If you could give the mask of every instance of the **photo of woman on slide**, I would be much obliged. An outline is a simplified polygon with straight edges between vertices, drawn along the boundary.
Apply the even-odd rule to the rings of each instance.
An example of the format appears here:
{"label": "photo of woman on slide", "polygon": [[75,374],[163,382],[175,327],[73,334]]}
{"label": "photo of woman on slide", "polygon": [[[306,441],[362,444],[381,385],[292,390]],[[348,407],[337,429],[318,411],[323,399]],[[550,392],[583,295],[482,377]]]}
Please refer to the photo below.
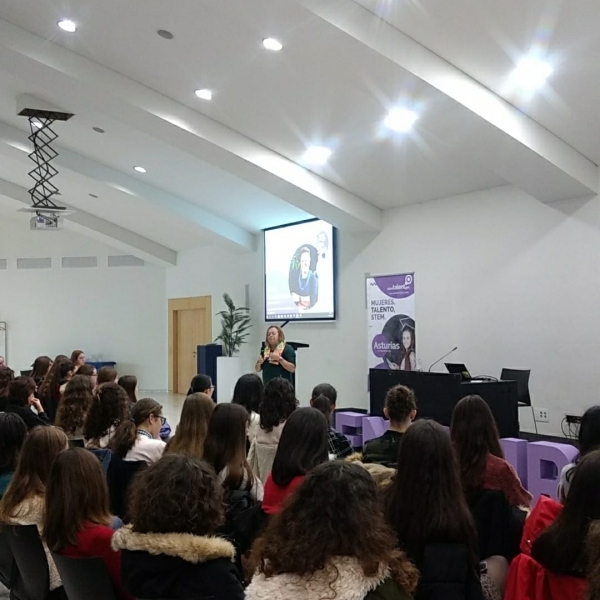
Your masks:
{"label": "photo of woman on slide", "polygon": [[318,287],[319,283],[316,268],[318,257],[316,248],[312,246],[307,245],[299,248],[294,254],[291,261],[289,277],[289,286],[292,300],[300,310],[308,310],[317,304],[318,300]]}

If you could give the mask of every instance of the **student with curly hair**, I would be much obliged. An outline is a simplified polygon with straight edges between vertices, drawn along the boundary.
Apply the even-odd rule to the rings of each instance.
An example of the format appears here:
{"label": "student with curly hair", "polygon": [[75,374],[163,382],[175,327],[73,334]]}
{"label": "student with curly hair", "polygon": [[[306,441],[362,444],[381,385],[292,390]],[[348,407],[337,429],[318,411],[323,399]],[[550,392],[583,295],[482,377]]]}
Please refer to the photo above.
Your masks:
{"label": "student with curly hair", "polygon": [[39,388],[38,394],[45,412],[52,423],[54,422],[61,395],[61,386],[66,385],[67,381],[71,378],[74,372],[75,366],[73,362],[63,355],[58,355],[55,359],[51,367]]}
{"label": "student with curly hair", "polygon": [[51,552],[75,558],[87,558],[98,557],[102,558],[113,584],[117,597],[122,600],[132,600],[130,596],[122,589],[120,570],[121,562],[121,554],[112,550],[111,541],[115,519],[110,513],[108,489],[100,461],[90,452],[82,448],[72,448],[59,454],[53,464],[47,481],[43,538]]}
{"label": "student with curly hair", "polygon": [[416,401],[414,392],[406,386],[396,385],[387,392],[384,409],[384,417],[390,421],[388,430],[381,436],[368,441],[363,447],[363,463],[374,463],[395,468],[401,441],[407,430],[416,417],[417,411]]}
{"label": "student with curly hair", "polygon": [[70,440],[84,440],[83,429],[88,412],[92,404],[94,386],[89,376],[77,374],[68,383],[58,408],[56,420],[56,426],[60,427],[66,433]]}
{"label": "student with curly hair", "polygon": [[224,520],[222,489],[212,468],[199,459],[174,454],[166,456],[139,474],[134,481],[130,496],[130,513],[132,524],[115,532],[112,542],[113,549],[122,551],[121,574],[124,588],[136,598],[215,600],[244,600],[244,591],[233,562],[235,550],[230,542],[215,535]]}
{"label": "student with curly hair", "polygon": [[290,382],[282,378],[271,379],[265,387],[263,401],[259,409],[260,424],[255,437],[252,441],[249,453],[249,461],[254,473],[264,482],[271,469],[278,445],[286,420],[296,408],[298,403],[294,389]]}
{"label": "student with curly hair", "polygon": [[385,522],[378,496],[377,487],[371,476],[360,466],[339,461],[322,464],[310,472],[282,511],[271,520],[263,536],[258,539],[251,552],[250,566],[254,576],[246,592],[247,600],[319,600],[333,597],[337,600],[408,600],[418,581],[418,572],[403,552],[397,549],[394,535]]}
{"label": "student with curly hair", "polygon": [[48,356],[43,355],[36,358],[32,366],[32,372],[30,376],[33,378],[38,388],[40,387],[44,379],[50,370],[53,364],[52,359]]}
{"label": "student with curly hair", "polygon": [[99,386],[93,399],[92,404],[87,416],[83,432],[87,447],[94,448],[106,448],[114,434],[118,425],[130,417],[129,400],[126,391],[115,383],[106,383]]}

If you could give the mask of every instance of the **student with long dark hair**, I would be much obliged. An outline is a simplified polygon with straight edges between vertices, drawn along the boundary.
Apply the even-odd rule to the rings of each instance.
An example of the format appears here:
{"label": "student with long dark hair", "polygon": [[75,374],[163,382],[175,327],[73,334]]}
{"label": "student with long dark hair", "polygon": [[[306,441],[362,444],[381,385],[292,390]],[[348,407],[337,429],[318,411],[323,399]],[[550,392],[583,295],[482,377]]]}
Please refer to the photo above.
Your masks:
{"label": "student with long dark hair", "polygon": [[286,421],[298,405],[294,389],[290,382],[282,378],[271,379],[265,387],[263,400],[260,409],[260,424],[255,437],[251,442],[249,454],[249,461],[255,474],[264,482],[271,469],[279,441]]}
{"label": "student with long dark hair", "polygon": [[117,597],[123,600],[131,600],[131,596],[126,593],[121,584],[121,552],[112,550],[111,545],[114,517],[110,514],[108,489],[102,468],[97,458],[90,451],[80,448],[71,448],[60,453],[53,464],[47,481],[43,533],[44,540],[51,552],[74,558],[101,557],[106,566],[114,587]]}
{"label": "student with long dark hair", "polygon": [[9,386],[11,382],[14,378],[14,371],[6,366],[2,366],[4,367],[0,367],[0,411],[4,411],[8,402],[8,394]]}
{"label": "student with long dark hair", "polygon": [[384,520],[375,482],[361,466],[337,461],[317,465],[307,476],[284,509],[270,521],[264,534],[256,542],[251,553],[251,571],[255,574],[246,592],[247,600],[277,599],[296,600],[318,600],[334,597],[338,600],[360,600],[367,599],[408,600],[418,581],[418,573],[404,553],[395,548],[395,537]]}
{"label": "student with long dark hair", "polygon": [[463,488],[467,491],[479,489],[501,490],[513,506],[531,506],[532,495],[523,487],[515,470],[504,458],[494,417],[488,405],[480,396],[470,395],[459,401],[453,412],[451,424],[451,438],[457,455]]}
{"label": "student with long dark hair", "polygon": [[66,384],[67,380],[73,375],[75,367],[74,363],[64,356],[60,355],[56,357],[54,362],[38,391],[38,394],[45,411],[52,424],[54,422],[61,395],[61,386]]}
{"label": "student with long dark hair", "polygon": [[[10,382],[8,393],[9,393],[8,400],[5,410],[8,413],[18,414],[22,418],[29,430],[37,426],[44,425],[50,425],[50,421],[43,408],[40,402],[35,396],[35,383],[32,378],[20,376]],[[37,413],[32,412],[31,407],[35,409]]]}
{"label": "student with long dark hair", "polygon": [[87,447],[96,448],[106,448],[120,423],[130,417],[129,401],[125,391],[115,383],[107,383],[98,387],[86,419],[83,432]]}
{"label": "student with long dark hair", "polygon": [[[476,529],[462,489],[458,466],[449,435],[440,424],[429,420],[422,420],[413,424],[404,435],[399,451],[397,466],[398,474],[386,491],[385,504],[385,513],[387,521],[396,533],[399,545],[420,570],[423,578],[420,583],[415,599],[428,598],[430,593],[448,594],[434,597],[460,598],[464,600],[483,598],[479,577],[479,562]],[[460,586],[466,593],[460,596],[452,596],[451,591]]]}
{"label": "student with long dark hair", "polygon": [[130,496],[130,513],[132,524],[115,532],[112,543],[113,548],[122,551],[122,578],[125,589],[137,598],[146,598],[212,600],[244,600],[244,590],[233,562],[235,551],[231,543],[215,535],[224,522],[223,491],[212,468],[202,460],[175,454],[165,456],[135,477]]}
{"label": "student with long dark hair", "polygon": [[575,461],[565,466],[561,471],[558,491],[559,499],[564,502],[569,490],[572,479],[577,465],[580,460],[589,453],[600,448],[600,406],[593,406],[586,410],[582,418],[578,435],[578,442],[579,454]]}
{"label": "student with long dark hair", "polygon": [[77,374],[68,382],[58,408],[56,420],[56,425],[64,430],[70,440],[84,440],[83,429],[87,416],[93,401],[93,384],[90,377]]}
{"label": "student with long dark hair", "polygon": [[165,444],[160,438],[160,429],[165,420],[162,414],[162,406],[153,399],[146,398],[137,402],[131,411],[131,417],[121,422],[110,442],[109,447],[116,456],[126,461],[144,461],[148,464],[152,464],[161,458],[165,448]]}
{"label": "student with long dark hair", "polygon": [[248,373],[240,377],[236,383],[233,396],[232,403],[241,405],[245,408],[250,416],[250,423],[248,433],[248,438],[251,442],[255,437],[260,425],[260,419],[259,412],[264,396],[264,385],[260,376],[255,373]]}
{"label": "student with long dark hair", "polygon": [[18,414],[4,413],[0,413],[0,498],[3,496],[12,478],[17,465],[20,452],[28,431],[23,419]]}
{"label": "student with long dark hair", "polygon": [[38,356],[32,365],[32,371],[31,376],[34,380],[38,389],[41,385],[44,379],[53,365],[52,359],[48,356]]}
{"label": "student with long dark hair", "polygon": [[[57,455],[68,447],[68,438],[59,428],[49,427],[35,427],[25,439],[14,475],[0,503],[0,523],[15,525],[36,525],[41,534],[44,520],[46,487],[51,467]],[[62,584],[57,570],[48,547],[44,544],[50,573],[50,591],[59,588]]]}
{"label": "student with long dark hair", "polygon": [[210,420],[204,447],[204,458],[214,469],[220,482],[226,491],[247,491],[253,501],[263,501],[263,484],[254,474],[246,458],[246,433],[249,419],[247,411],[242,405],[232,404],[218,404],[215,408]]}
{"label": "student with long dark hair", "polygon": [[208,394],[196,393],[188,396],[184,401],[179,422],[177,426],[175,435],[167,442],[165,453],[175,453],[201,459],[204,455],[204,446],[210,419],[215,408],[215,404]]}

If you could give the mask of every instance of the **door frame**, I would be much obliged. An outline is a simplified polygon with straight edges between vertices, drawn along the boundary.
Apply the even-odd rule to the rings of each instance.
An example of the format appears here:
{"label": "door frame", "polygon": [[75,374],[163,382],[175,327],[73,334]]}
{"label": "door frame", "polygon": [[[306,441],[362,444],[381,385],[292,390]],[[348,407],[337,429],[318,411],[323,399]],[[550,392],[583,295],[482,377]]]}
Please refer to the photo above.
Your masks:
{"label": "door frame", "polygon": [[178,329],[176,325],[177,319],[176,311],[185,310],[205,310],[209,318],[209,325],[208,329],[210,341],[212,341],[212,296],[202,296],[200,297],[193,297],[170,299],[168,301],[168,338],[169,342],[168,347],[169,381],[169,391],[174,392],[176,389],[176,375],[178,371]]}

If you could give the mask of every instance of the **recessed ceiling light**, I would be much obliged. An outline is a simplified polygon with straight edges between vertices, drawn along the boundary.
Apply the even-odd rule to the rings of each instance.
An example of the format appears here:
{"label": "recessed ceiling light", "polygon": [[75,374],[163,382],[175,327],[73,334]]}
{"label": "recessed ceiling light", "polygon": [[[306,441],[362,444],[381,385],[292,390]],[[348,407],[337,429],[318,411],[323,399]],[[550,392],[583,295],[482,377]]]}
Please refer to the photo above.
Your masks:
{"label": "recessed ceiling light", "polygon": [[91,193],[89,195],[91,198],[98,199],[98,195]]}
{"label": "recessed ceiling light", "polygon": [[144,167],[139,166],[135,166],[134,169],[136,172],[144,174],[148,172],[147,171]]}
{"label": "recessed ceiling light", "polygon": [[526,57],[519,62],[511,74],[509,80],[513,89],[519,89],[534,90],[540,88],[551,74],[553,70],[552,66],[547,62],[535,57]]}
{"label": "recessed ceiling light", "polygon": [[303,156],[303,160],[308,163],[316,165],[322,165],[326,163],[332,153],[332,149],[322,146],[310,146],[305,152]]}
{"label": "recessed ceiling light", "polygon": [[58,22],[58,26],[64,31],[69,33],[73,33],[77,31],[77,27],[76,23],[71,20],[62,20]]}
{"label": "recessed ceiling light", "polygon": [[283,47],[281,43],[277,39],[273,38],[267,38],[263,39],[263,46],[267,49],[273,51],[280,51]]}
{"label": "recessed ceiling light", "polygon": [[208,89],[199,89],[195,91],[195,95],[199,98],[206,100],[211,100],[212,98],[212,91]]}
{"label": "recessed ceiling light", "polygon": [[157,34],[164,39],[171,40],[175,37],[174,36],[170,31],[162,29],[161,29],[157,31]]}
{"label": "recessed ceiling light", "polygon": [[384,125],[391,130],[398,132],[408,132],[413,126],[420,116],[416,112],[402,108],[391,110],[384,121]]}
{"label": "recessed ceiling light", "polygon": [[98,133],[103,134],[105,133],[105,130],[99,127],[95,126],[91,128],[94,129],[92,130]]}

